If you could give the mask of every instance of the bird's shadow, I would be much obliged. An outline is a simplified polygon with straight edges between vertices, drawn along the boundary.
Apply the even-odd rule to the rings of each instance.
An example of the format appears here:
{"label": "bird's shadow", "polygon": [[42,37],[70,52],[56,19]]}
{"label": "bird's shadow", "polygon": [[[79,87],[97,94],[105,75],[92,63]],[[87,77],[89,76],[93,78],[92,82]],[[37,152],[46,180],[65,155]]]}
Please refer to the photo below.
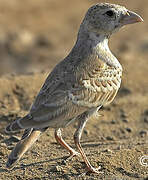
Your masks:
{"label": "bird's shadow", "polygon": [[[20,166],[14,167],[10,169],[4,168],[5,164],[6,163],[1,163],[2,167],[2,169],[0,166],[0,174],[3,173],[10,173],[17,170],[24,170],[25,172],[25,169],[34,166],[32,167],[36,166],[46,163],[55,162],[55,164],[50,165],[50,171],[54,173],[55,171],[56,173],[56,166],[59,165],[63,165],[64,159],[67,159],[68,156],[62,156],[64,157],[55,158],[47,160],[41,161],[36,162],[28,164],[21,164]],[[63,173],[62,175],[58,174],[55,175],[59,177],[56,178],[61,178],[65,177],[66,179],[68,178],[69,180],[69,177],[77,176],[81,176],[81,173],[79,172],[75,173]],[[57,162],[60,160],[62,160],[61,162]],[[65,163],[64,165],[66,165]],[[47,178],[49,178],[48,176]],[[83,174],[82,175],[83,177]]]}
{"label": "bird's shadow", "polygon": [[[68,156],[62,156],[64,157],[60,157],[47,160],[41,161],[36,162],[28,164],[22,164],[18,167],[10,168],[12,169],[3,168],[5,165],[5,163],[1,163],[1,166],[4,166],[1,168],[0,166],[0,173],[4,172],[8,172],[13,171],[20,169],[24,169],[28,167],[40,165],[39,164],[49,163],[54,161],[57,162],[58,165],[61,164],[63,164],[64,160],[66,160]],[[88,143],[83,144],[85,142],[82,142],[82,145],[83,148],[88,147],[97,147],[102,145],[101,143],[92,143],[86,144]],[[113,143],[114,145],[113,141],[112,143],[104,144],[103,142],[103,145],[110,145]],[[61,162],[59,162],[57,161],[61,160]],[[59,147],[60,150],[62,147]],[[74,147],[74,145],[71,146]]]}
{"label": "bird's shadow", "polygon": [[20,166],[11,168],[10,169],[4,168],[5,164],[6,163],[2,163],[0,164],[4,167],[2,169],[0,166],[0,173],[4,172],[8,172],[13,171],[20,169],[24,169],[28,167],[39,165],[44,163],[48,163],[53,161],[57,161],[61,159],[62,158],[54,158],[52,159],[41,161],[36,162],[28,164],[21,164]]}

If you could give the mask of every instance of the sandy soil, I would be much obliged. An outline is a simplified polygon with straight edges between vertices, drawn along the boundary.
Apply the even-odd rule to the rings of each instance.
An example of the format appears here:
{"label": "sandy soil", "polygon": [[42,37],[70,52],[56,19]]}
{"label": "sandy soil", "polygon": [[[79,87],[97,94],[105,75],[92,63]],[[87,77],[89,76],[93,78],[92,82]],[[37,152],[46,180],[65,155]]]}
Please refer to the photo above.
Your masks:
{"label": "sandy soil", "polygon": [[[82,159],[78,157],[72,158],[74,159],[64,165],[63,160],[69,154],[55,142],[53,130],[51,129],[47,130],[30,150],[25,154],[20,162],[11,170],[6,170],[5,165],[8,155],[21,136],[22,132],[9,135],[5,134],[4,127],[9,123],[17,118],[21,117],[27,113],[31,104],[45,79],[47,75],[55,65],[66,56],[74,44],[80,23],[87,9],[93,4],[100,1],[77,0],[73,1],[64,0],[60,1],[50,0],[28,0],[24,1],[14,0],[8,1],[0,0],[0,53],[1,57],[0,64],[0,180],[25,180],[64,179],[62,180],[85,179],[123,180],[128,179],[148,179],[148,166],[140,164],[140,158],[143,156],[148,156],[148,63],[147,59],[148,55],[148,14],[147,10],[148,4],[147,0],[138,1],[132,0],[125,1],[119,0],[116,1],[110,0],[110,2],[124,5],[142,15],[145,21],[144,23],[132,25],[125,28],[111,38],[110,45],[111,49],[123,65],[124,70],[122,86],[114,102],[106,108],[102,108],[100,112],[102,116],[98,119],[93,119],[89,120],[82,136],[82,145],[91,163],[96,167],[101,166],[103,174],[98,175],[92,174],[88,174],[84,176],[80,176],[85,170],[85,166]],[[73,138],[73,134],[77,124],[73,124],[63,130],[63,136],[66,141],[74,147]],[[148,165],[148,161],[143,161]]]}

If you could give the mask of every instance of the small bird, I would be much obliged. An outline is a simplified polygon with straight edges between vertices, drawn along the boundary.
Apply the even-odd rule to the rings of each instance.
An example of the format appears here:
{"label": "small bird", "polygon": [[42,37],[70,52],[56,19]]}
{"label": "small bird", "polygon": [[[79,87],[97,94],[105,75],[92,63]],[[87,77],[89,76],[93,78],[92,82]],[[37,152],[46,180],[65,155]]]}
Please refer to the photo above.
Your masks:
{"label": "small bird", "polygon": [[[121,83],[122,67],[117,58],[113,55],[108,46],[108,41],[111,35],[116,32],[125,25],[144,21],[138,14],[129,10],[122,6],[108,3],[99,3],[89,8],[80,26],[76,42],[71,51],[66,58],[56,65],[52,72],[49,74],[35,100],[28,114],[24,117],[16,120],[6,127],[6,132],[8,133],[24,129],[24,133],[21,139],[13,149],[8,158],[6,165],[8,168],[15,164],[32,145],[47,128],[55,128],[55,137],[58,143],[70,152],[70,157],[77,155],[81,155],[89,172],[100,173],[100,168],[94,168],[89,161],[80,143],[82,132],[86,123],[92,116],[97,115],[101,106],[106,106],[112,102],[118,91]],[[78,121],[78,127],[74,134],[74,141],[79,153],[70,147],[63,139],[61,133],[61,128],[64,128],[74,121]]]}

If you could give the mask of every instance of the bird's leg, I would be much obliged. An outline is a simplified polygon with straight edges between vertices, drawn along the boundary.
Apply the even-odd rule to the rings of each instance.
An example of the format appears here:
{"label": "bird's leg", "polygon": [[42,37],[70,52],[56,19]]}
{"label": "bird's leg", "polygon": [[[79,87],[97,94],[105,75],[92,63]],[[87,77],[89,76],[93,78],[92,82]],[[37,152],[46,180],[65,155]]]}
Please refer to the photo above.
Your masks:
{"label": "bird's leg", "polygon": [[70,155],[67,159],[66,157],[66,161],[67,161],[73,158],[75,156],[80,154],[73,149],[63,140],[61,132],[61,129],[59,128],[60,129],[56,129],[55,132],[55,138],[58,143],[63,147],[70,152]]}
{"label": "bird's leg", "polygon": [[81,143],[80,145],[80,140],[82,133],[83,130],[88,119],[88,115],[89,114],[86,113],[82,114],[79,118],[79,122],[78,127],[74,135],[74,140],[75,144],[79,151],[87,167],[89,173],[90,172],[97,173],[102,173],[98,170],[102,167],[96,168],[92,167],[83,149],[82,148]]}

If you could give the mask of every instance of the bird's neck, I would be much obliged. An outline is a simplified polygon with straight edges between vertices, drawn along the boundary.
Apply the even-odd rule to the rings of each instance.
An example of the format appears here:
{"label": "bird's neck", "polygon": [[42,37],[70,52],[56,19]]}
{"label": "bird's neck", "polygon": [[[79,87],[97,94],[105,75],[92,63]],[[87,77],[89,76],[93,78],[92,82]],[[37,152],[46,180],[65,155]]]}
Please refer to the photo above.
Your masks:
{"label": "bird's neck", "polygon": [[82,55],[82,52],[85,52],[85,56],[90,56],[92,54],[96,56],[101,60],[106,63],[110,66],[122,68],[119,62],[115,56],[114,56],[110,50],[108,45],[108,41],[109,37],[106,35],[99,34],[91,32],[83,31],[82,32],[81,28],[78,34],[77,43],[76,41],[75,47],[77,50],[78,53],[79,51]]}

